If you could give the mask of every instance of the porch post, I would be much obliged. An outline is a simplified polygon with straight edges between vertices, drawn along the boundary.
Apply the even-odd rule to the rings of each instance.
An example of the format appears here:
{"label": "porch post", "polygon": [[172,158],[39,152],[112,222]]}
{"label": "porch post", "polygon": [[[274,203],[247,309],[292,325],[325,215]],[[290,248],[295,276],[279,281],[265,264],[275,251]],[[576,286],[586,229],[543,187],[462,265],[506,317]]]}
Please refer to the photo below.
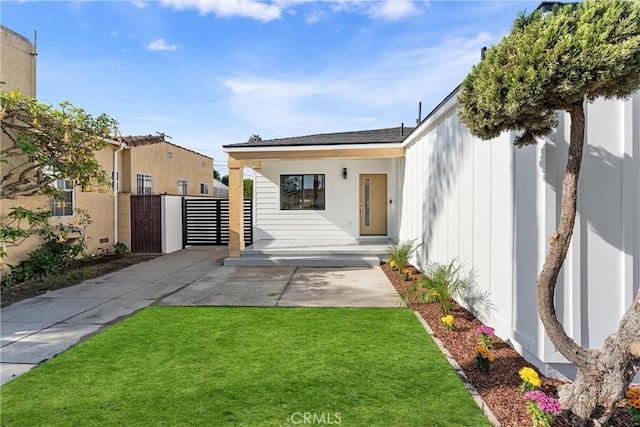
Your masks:
{"label": "porch post", "polygon": [[239,257],[242,251],[245,247],[244,239],[243,208],[244,203],[243,172],[243,163],[229,155],[228,163],[229,173],[229,243],[228,248],[230,257]]}

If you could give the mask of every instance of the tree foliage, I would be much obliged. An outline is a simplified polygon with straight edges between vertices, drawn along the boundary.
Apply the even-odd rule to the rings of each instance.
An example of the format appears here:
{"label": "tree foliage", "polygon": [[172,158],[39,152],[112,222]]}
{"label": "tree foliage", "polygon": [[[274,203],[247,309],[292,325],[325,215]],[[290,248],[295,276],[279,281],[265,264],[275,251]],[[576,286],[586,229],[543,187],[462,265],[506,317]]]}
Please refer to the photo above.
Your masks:
{"label": "tree foliage", "polygon": [[559,389],[560,404],[569,412],[572,425],[605,425],[640,366],[640,292],[620,322],[617,331],[606,339],[601,349],[585,349],[568,336],[557,317],[555,306],[555,287],[570,244],[575,222],[579,179],[585,136],[586,119],[583,104],[598,98],[626,98],[640,88],[640,1],[613,0],[607,1],[587,0],[583,3],[558,6],[550,13],[544,15],[537,11],[528,16],[520,13],[510,34],[496,46],[489,49],[484,58],[463,81],[459,95],[459,116],[473,134],[482,139],[494,138],[504,131],[522,131],[514,143],[519,146],[532,144],[552,131],[556,125],[557,110],[566,110],[571,120],[567,165],[562,186],[561,212],[556,231],[549,239],[549,248],[536,283],[538,312],[546,333],[558,351],[577,368],[576,381]]}
{"label": "tree foliage", "polygon": [[497,137],[502,131],[524,130],[523,134],[515,142],[519,145],[534,144],[536,138],[549,134],[556,125],[556,110],[568,110],[599,97],[610,98],[624,98],[633,93],[640,83],[640,2],[623,0],[603,1],[588,0],[583,3],[556,8],[552,13],[544,15],[537,11],[526,17],[522,12],[515,22],[511,33],[497,45],[488,49],[483,60],[473,68],[462,84],[459,97],[461,119],[476,136],[485,139]]}
{"label": "tree foliage", "polygon": [[117,121],[103,114],[96,118],[67,102],[63,102],[58,109],[22,95],[18,92],[2,92],[0,94],[0,115],[2,127],[2,136],[0,189],[2,198],[10,199],[38,194],[56,194],[51,184],[58,179],[70,179],[84,191],[96,188],[106,190],[109,186],[109,180],[105,171],[97,161],[95,153],[106,145],[106,141],[117,137]]}

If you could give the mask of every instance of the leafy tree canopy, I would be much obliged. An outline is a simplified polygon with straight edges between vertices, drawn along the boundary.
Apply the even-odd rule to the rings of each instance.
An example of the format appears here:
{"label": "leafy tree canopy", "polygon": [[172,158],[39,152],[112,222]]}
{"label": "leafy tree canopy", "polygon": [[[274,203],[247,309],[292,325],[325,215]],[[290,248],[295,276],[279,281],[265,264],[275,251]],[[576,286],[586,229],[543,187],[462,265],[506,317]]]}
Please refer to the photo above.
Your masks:
{"label": "leafy tree canopy", "polygon": [[108,140],[115,139],[118,132],[116,121],[104,114],[94,117],[67,102],[63,102],[58,109],[24,96],[18,92],[10,92],[0,91],[0,114],[3,140],[0,161],[2,168],[0,179],[1,197],[7,199],[38,194],[50,194],[55,196],[55,191],[51,185],[56,179],[71,179],[84,190],[109,188],[109,179],[95,157],[95,152],[103,148]]}
{"label": "leafy tree canopy", "polygon": [[487,50],[485,58],[473,68],[462,84],[459,96],[459,116],[473,134],[483,139],[492,139],[503,131],[524,130],[523,134],[515,140],[517,145],[534,144],[535,138],[549,134],[556,125],[556,111],[581,107],[584,100],[592,101],[596,98],[626,98],[635,91],[640,83],[640,1],[615,0],[605,1],[588,0],[577,5],[558,6],[548,15],[537,11],[526,17],[522,12],[515,22],[511,33],[497,45]]}

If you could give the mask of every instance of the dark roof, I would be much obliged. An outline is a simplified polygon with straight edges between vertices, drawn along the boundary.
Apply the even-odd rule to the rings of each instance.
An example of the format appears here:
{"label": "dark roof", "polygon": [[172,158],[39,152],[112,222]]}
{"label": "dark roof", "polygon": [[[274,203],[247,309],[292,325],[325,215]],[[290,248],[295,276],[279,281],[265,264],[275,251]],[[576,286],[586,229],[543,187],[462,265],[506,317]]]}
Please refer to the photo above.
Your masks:
{"label": "dark roof", "polygon": [[327,145],[377,144],[389,144],[402,142],[411,132],[415,128],[401,127],[384,129],[357,131],[311,135],[250,142],[231,144],[222,146],[226,148],[270,147],[285,146],[304,146]]}
{"label": "dark roof", "polygon": [[133,135],[129,136],[125,136],[121,139],[129,146],[139,146],[159,143],[166,142],[163,135]]}
{"label": "dark roof", "polygon": [[160,143],[165,143],[184,150],[192,152],[206,158],[212,158],[210,157],[198,152],[178,145],[165,140],[165,134],[158,134],[156,135],[137,135],[126,136],[122,137],[122,141],[129,147],[135,147],[148,145]]}

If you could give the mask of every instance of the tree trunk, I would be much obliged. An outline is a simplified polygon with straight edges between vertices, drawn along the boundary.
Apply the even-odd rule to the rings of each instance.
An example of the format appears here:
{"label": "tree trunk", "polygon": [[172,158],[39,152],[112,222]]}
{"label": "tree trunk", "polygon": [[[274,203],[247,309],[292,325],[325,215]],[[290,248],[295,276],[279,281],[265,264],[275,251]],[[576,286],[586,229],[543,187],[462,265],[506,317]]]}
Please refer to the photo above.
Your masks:
{"label": "tree trunk", "polygon": [[537,290],[538,312],[547,334],[558,351],[578,369],[575,382],[561,388],[559,395],[562,408],[571,412],[570,416],[573,425],[580,426],[592,425],[597,426],[604,425],[611,415],[617,401],[624,396],[627,387],[636,372],[640,355],[634,355],[629,350],[631,343],[640,341],[640,305],[638,297],[623,319],[616,334],[611,335],[606,341],[602,350],[588,350],[583,348],[567,335],[562,324],[558,321],[555,309],[555,291],[557,278],[564,262],[571,240],[576,214],[578,183],[584,143],[585,122],[584,107],[582,103],[567,109],[571,119],[570,141],[566,171],[563,181],[561,205],[561,216],[557,230],[549,239],[550,246],[541,272],[537,280]]}
{"label": "tree trunk", "polygon": [[604,426],[610,417],[618,401],[623,398],[629,384],[638,370],[638,363],[640,359],[640,351],[637,347],[640,343],[640,292],[637,293],[636,299],[623,318],[616,333],[608,337],[601,351],[595,352],[593,360],[586,367],[579,367],[575,381],[565,386],[561,387],[559,395],[562,406],[572,412],[572,424],[579,426],[585,425]]}

